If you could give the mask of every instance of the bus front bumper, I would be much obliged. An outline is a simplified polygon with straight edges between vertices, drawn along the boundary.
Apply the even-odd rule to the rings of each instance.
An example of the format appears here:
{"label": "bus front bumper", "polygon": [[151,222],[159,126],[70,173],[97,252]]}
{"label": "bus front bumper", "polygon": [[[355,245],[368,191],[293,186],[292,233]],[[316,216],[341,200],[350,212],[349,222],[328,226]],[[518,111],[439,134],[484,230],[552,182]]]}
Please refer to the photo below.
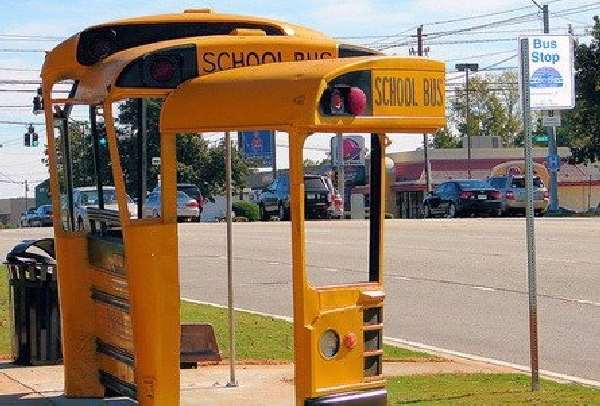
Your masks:
{"label": "bus front bumper", "polygon": [[327,405],[350,406],[387,406],[387,393],[385,389],[377,390],[345,393],[310,399],[306,400],[304,404],[306,406],[323,406]]}

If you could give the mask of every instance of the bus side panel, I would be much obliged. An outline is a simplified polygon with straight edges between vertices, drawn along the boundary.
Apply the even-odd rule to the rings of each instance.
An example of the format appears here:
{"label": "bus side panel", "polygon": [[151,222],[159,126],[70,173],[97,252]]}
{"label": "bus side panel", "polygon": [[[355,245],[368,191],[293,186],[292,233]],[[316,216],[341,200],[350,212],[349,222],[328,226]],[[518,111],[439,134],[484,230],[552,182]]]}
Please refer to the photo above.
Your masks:
{"label": "bus side panel", "polygon": [[180,344],[178,258],[177,233],[177,223],[171,224],[133,224],[125,228],[125,263],[128,281],[133,329],[135,360],[135,377],[140,405],[177,405],[179,401],[179,368]]}
{"label": "bus side panel", "polygon": [[96,354],[94,314],[94,303],[90,295],[91,279],[88,267],[87,248],[87,241],[85,235],[58,235],[55,240],[57,256],[57,273],[59,294],[65,382],[65,396],[70,397],[103,397],[104,389],[98,379]]}

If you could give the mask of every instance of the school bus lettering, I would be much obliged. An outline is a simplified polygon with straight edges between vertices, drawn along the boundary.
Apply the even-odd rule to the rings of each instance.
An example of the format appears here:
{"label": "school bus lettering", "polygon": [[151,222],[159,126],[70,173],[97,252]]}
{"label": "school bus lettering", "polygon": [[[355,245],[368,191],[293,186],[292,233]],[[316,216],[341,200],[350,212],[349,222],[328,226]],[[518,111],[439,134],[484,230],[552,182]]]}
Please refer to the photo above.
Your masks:
{"label": "school bus lettering", "polygon": [[308,52],[302,51],[287,52],[279,51],[225,51],[219,52],[207,51],[202,54],[200,59],[203,73],[212,73],[219,71],[235,68],[250,66],[254,66],[269,63],[323,59],[334,58],[333,52],[325,51],[312,51]]}
{"label": "school bus lettering", "polygon": [[415,78],[399,78],[388,76],[383,76],[375,78],[375,91],[377,96],[374,103],[378,106],[418,106],[415,93]]}
{"label": "school bus lettering", "polygon": [[296,51],[295,53],[294,51],[294,61],[309,60],[326,59],[333,58],[333,57],[332,53],[327,51],[321,52],[300,52]]}
{"label": "school bus lettering", "polygon": [[404,72],[385,71],[375,73],[372,79],[373,115],[395,115],[400,114],[404,115],[437,114],[432,109],[439,109],[444,107],[444,78],[439,73],[419,72]]}
{"label": "school bus lettering", "polygon": [[423,81],[423,88],[424,106],[439,106],[443,105],[443,89],[441,81],[439,79],[425,78]]}

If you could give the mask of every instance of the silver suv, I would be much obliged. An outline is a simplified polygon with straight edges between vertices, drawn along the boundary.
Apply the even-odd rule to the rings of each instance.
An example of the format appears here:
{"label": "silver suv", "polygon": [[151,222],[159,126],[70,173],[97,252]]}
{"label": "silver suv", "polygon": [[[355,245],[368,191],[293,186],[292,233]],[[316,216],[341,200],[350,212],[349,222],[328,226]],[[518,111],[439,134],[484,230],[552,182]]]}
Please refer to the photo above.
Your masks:
{"label": "silver suv", "polygon": [[[492,187],[501,192],[502,206],[502,213],[505,214],[525,213],[526,207],[526,198],[525,177],[522,175],[506,175],[502,176],[493,176],[488,179],[488,182]],[[534,207],[535,215],[541,216],[547,208],[549,195],[547,189],[539,176],[534,176],[533,182],[534,190]]]}

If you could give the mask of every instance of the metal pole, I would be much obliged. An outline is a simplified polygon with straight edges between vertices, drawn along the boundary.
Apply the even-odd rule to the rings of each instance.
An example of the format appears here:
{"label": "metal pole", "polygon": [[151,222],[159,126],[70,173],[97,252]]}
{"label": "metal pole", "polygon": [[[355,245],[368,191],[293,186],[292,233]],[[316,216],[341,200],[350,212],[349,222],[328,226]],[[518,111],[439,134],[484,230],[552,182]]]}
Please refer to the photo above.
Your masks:
{"label": "metal pole", "polygon": [[[425,132],[423,135],[424,161],[425,170],[426,186],[426,190],[428,194],[431,190],[431,187],[429,166],[428,147],[428,136]],[[423,37],[422,33],[423,27],[422,25],[417,28],[417,54],[421,57],[423,54]]]}
{"label": "metal pole", "polygon": [[137,121],[138,131],[137,138],[138,176],[137,182],[138,203],[137,201],[138,218],[143,218],[143,206],[146,195],[147,160],[147,116],[146,99],[139,97],[137,105]]}
{"label": "metal pole", "polygon": [[277,155],[277,150],[276,152],[277,144],[276,140],[277,132],[273,130],[272,139],[272,163],[273,179],[274,181],[277,177],[277,161],[276,163]]}
{"label": "metal pole", "polygon": [[468,179],[472,179],[471,172],[471,140],[469,126],[470,111],[469,96],[469,68],[465,69],[466,77],[466,124],[467,146],[467,165]]}
{"label": "metal pole", "polygon": [[[558,193],[557,171],[551,170],[550,173],[550,186],[549,190],[550,194],[549,212],[557,212],[559,208]],[[556,134],[556,126],[551,126],[546,129],[549,137],[548,146],[548,156],[558,156]],[[544,33],[549,33],[549,8],[547,4],[542,6],[543,18],[543,29]]]}
{"label": "metal pole", "polygon": [[96,175],[96,183],[98,194],[98,205],[100,210],[104,210],[103,184],[101,164],[101,157],[99,139],[99,135],[97,126],[96,113],[96,106],[90,106],[89,109],[90,127],[93,143],[93,150],[94,164]]}
{"label": "metal pole", "polygon": [[24,184],[25,186],[25,212],[29,211],[28,210],[28,182],[26,179]]}
{"label": "metal pole", "polygon": [[227,266],[228,288],[228,307],[229,329],[230,368],[230,379],[226,386],[229,387],[238,387],[235,375],[235,332],[233,304],[233,274],[232,251],[232,171],[231,132],[225,132],[225,150],[226,178],[225,182],[226,186],[226,211],[227,233]]}
{"label": "metal pole", "polygon": [[521,86],[522,104],[525,139],[526,185],[527,204],[526,209],[526,230],[528,261],[528,282],[529,316],[530,352],[531,374],[531,390],[536,392],[540,390],[539,375],[538,337],[537,314],[537,293],[536,270],[536,256],[534,220],[533,193],[533,162],[532,153],[533,147],[530,114],[529,71],[529,40],[525,38],[520,40],[521,58]]}
{"label": "metal pole", "polygon": [[345,189],[344,163],[343,150],[343,133],[336,133],[338,149],[338,158],[337,156],[338,164],[338,192],[342,198],[343,204],[343,211],[345,211],[346,204]]}

